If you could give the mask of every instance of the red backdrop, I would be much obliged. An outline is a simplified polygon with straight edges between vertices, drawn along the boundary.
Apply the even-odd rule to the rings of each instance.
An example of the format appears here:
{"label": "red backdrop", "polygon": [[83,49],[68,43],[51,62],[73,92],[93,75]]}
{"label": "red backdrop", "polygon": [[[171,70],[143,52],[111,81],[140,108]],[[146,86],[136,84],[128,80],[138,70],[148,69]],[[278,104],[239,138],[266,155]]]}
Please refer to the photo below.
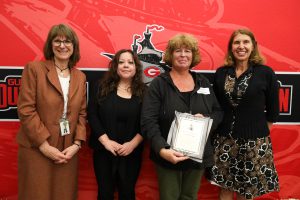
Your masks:
{"label": "red backdrop", "polygon": [[[101,53],[113,53],[122,48],[131,48],[135,34],[143,38],[143,33],[149,25],[158,25],[161,29],[151,29],[151,44],[159,51],[163,51],[169,38],[179,32],[187,32],[193,34],[198,38],[203,60],[195,69],[200,70],[213,70],[222,64],[229,36],[234,29],[243,27],[251,29],[255,34],[262,52],[267,59],[267,65],[271,66],[277,73],[286,73],[299,74],[300,68],[300,11],[300,0],[276,0],[272,1],[252,0],[190,0],[184,1],[176,0],[172,1],[158,0],[91,0],[87,1],[67,0],[54,1],[48,0],[35,1],[25,0],[2,0],[0,7],[0,68],[5,69],[24,66],[28,61],[43,59],[42,48],[49,29],[53,24],[66,23],[73,27],[80,39],[82,60],[77,65],[82,69],[90,70],[90,68],[97,70],[105,69],[109,60]],[[271,134],[275,156],[275,162],[279,175],[281,189],[279,193],[272,193],[264,196],[259,199],[275,199],[300,198],[300,134],[299,125],[300,119],[296,119],[293,123],[279,123],[273,127]],[[13,200],[17,199],[17,145],[15,141],[15,136],[20,123],[16,120],[0,119],[0,199],[6,199]],[[91,150],[86,147],[80,151],[79,192],[79,200],[96,199],[96,184],[92,167]],[[158,199],[158,188],[152,162],[148,158],[149,149],[147,145],[144,155],[143,165],[137,186],[137,199]],[[218,188],[211,185],[204,179],[198,197],[202,199],[217,199]],[[0,110],[1,113],[8,110]],[[5,79],[1,78],[0,83]]]}

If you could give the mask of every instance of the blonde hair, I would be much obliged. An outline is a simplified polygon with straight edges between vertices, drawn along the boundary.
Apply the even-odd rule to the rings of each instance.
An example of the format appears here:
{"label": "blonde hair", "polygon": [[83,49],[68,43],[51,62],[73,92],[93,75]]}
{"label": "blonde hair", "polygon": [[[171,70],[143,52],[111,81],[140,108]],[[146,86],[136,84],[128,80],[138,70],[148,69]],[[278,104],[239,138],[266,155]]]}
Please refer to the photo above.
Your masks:
{"label": "blonde hair", "polygon": [[192,58],[192,62],[190,68],[194,67],[195,66],[200,63],[201,59],[200,53],[198,45],[198,40],[193,36],[189,34],[177,34],[169,40],[165,51],[164,62],[170,66],[171,68],[172,66],[173,54],[174,50],[180,48],[184,46],[189,49],[191,49],[193,57]]}

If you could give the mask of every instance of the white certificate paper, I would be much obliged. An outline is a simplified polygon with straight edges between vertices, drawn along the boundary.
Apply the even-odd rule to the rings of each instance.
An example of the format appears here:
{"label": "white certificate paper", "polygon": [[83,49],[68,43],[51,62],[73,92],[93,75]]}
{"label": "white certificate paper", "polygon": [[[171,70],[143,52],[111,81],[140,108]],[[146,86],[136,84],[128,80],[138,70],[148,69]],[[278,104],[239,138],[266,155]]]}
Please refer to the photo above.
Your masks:
{"label": "white certificate paper", "polygon": [[173,148],[182,151],[191,153],[196,154],[198,153],[200,148],[201,142],[203,139],[204,135],[203,133],[205,128],[205,121],[196,120],[187,118],[180,118],[178,122],[178,128],[176,136],[174,142]]}
{"label": "white certificate paper", "polygon": [[183,153],[188,156],[195,161],[202,162],[203,155],[207,139],[209,135],[211,127],[213,120],[208,117],[200,118],[187,113],[183,113],[175,112],[175,118],[171,126],[168,137],[167,141],[170,145],[172,149]]}

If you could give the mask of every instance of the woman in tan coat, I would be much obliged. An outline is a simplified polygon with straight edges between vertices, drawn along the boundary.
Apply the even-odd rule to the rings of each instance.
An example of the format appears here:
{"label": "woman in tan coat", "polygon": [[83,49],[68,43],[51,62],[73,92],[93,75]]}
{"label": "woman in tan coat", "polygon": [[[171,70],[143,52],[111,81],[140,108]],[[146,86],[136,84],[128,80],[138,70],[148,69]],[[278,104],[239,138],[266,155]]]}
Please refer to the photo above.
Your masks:
{"label": "woman in tan coat", "polygon": [[80,58],[79,47],[79,42],[75,32],[69,26],[62,24],[52,26],[44,47],[44,55],[47,61],[31,62],[23,69],[22,80],[18,102],[18,113],[21,124],[20,130],[17,135],[17,141],[19,145],[18,154],[18,174],[19,200],[72,200],[77,199],[77,186],[78,152],[81,146],[81,142],[86,141],[86,82],[85,75],[74,67]]}

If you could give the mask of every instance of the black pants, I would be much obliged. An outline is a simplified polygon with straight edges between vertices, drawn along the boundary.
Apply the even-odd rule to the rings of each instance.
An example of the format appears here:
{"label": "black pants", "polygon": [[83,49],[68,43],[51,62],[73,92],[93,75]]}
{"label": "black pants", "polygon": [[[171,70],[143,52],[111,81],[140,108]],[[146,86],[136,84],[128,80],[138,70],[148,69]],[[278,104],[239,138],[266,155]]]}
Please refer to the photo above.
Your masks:
{"label": "black pants", "polygon": [[135,185],[139,174],[141,163],[141,154],[133,154],[125,157],[119,156],[115,156],[106,150],[102,149],[103,150],[95,150],[93,156],[94,166],[94,170],[97,181],[98,187],[98,200],[114,200],[114,194],[116,188],[118,190],[118,194],[119,200],[135,200]]}

